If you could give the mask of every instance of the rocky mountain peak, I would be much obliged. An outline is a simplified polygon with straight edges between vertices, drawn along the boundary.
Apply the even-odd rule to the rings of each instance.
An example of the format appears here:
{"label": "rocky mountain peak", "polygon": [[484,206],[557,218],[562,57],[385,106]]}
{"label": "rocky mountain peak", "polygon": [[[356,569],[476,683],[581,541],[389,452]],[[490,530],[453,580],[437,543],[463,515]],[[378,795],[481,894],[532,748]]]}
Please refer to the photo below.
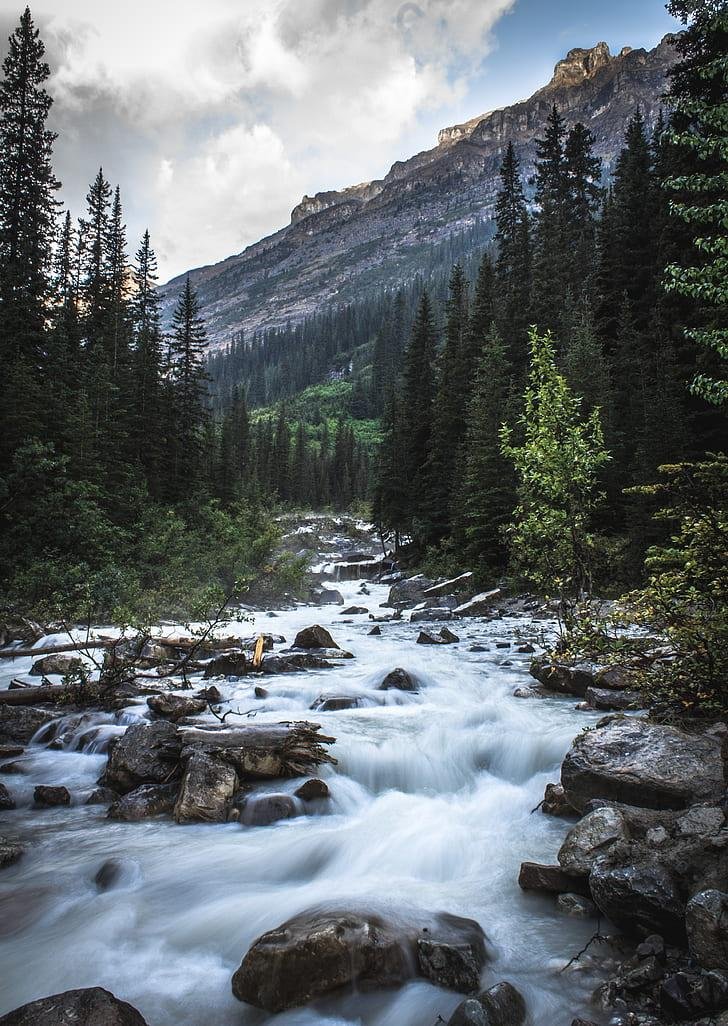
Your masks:
{"label": "rocky mountain peak", "polygon": [[577,85],[585,79],[590,78],[614,59],[606,42],[601,41],[591,48],[575,48],[569,51],[565,57],[556,64],[551,85]]}

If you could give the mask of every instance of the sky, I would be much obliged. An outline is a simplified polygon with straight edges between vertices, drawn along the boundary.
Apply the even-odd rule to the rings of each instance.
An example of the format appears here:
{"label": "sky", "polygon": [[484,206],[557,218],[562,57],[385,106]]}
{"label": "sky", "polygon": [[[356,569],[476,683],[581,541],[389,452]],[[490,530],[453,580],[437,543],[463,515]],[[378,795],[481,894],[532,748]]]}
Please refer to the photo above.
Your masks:
{"label": "sky", "polygon": [[[55,166],[63,185],[61,199],[75,216],[83,214],[85,194],[100,165],[113,185],[120,185],[131,250],[148,227],[163,281],[190,268],[221,260],[288,223],[291,210],[304,195],[382,177],[394,161],[435,145],[438,130],[524,98],[549,80],[555,63],[571,48],[606,41],[615,53],[624,45],[649,48],[678,27],[659,0],[355,0],[38,0],[30,7],[45,43],[52,72],[48,87],[53,96],[52,127],[60,134],[55,147]],[[19,0],[0,0],[0,37],[2,50],[22,11]]]}

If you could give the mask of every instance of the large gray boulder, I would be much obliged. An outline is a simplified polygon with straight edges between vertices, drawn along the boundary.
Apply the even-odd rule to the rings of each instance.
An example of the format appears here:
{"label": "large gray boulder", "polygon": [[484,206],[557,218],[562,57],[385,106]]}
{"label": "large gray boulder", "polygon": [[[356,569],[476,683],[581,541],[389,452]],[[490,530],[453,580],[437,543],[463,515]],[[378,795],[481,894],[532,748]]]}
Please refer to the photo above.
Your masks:
{"label": "large gray boulder", "polygon": [[4,868],[17,862],[23,855],[26,849],[22,844],[16,841],[0,836],[0,868]]}
{"label": "large gray boulder", "polygon": [[161,694],[152,696],[147,699],[147,705],[156,716],[170,720],[174,722],[182,718],[199,714],[208,709],[206,700],[189,696],[180,696],[168,693]]}
{"label": "large gray boulder", "polygon": [[372,988],[398,986],[415,976],[423,977],[438,985],[467,992],[477,991],[481,971],[486,961],[486,941],[482,930],[474,921],[447,914],[411,914],[394,919],[372,912],[318,908],[304,912],[257,939],[251,947],[232,979],[233,994],[240,1000],[274,1013],[298,1006],[344,987]]}
{"label": "large gray boulder", "polygon": [[312,626],[305,628],[298,632],[294,640],[293,648],[313,649],[338,649],[339,647],[332,637],[328,630],[320,625],[317,624]]}
{"label": "large gray boulder", "polygon": [[520,992],[508,982],[503,981],[458,1005],[448,1021],[447,1026],[522,1026],[526,1018],[526,1004]]}
{"label": "large gray boulder", "polygon": [[580,876],[576,876],[566,873],[560,866],[523,862],[520,867],[518,883],[523,890],[554,894],[558,894],[575,892],[588,896],[589,892],[587,882]]}
{"label": "large gray boulder", "polygon": [[699,965],[706,969],[715,969],[728,970],[728,893],[713,889],[703,891],[693,896],[687,904],[685,918],[689,949],[692,956]]}
{"label": "large gray boulder", "polygon": [[404,609],[411,608],[426,599],[426,592],[433,586],[434,582],[422,574],[413,577],[398,581],[390,589],[387,601],[383,605],[397,609]]}
{"label": "large gray boulder", "polygon": [[64,675],[80,669],[84,666],[83,660],[78,657],[74,657],[66,654],[49,654],[35,661],[29,671],[31,676]]}
{"label": "large gray boulder", "polygon": [[558,860],[563,870],[570,874],[588,876],[596,860],[607,853],[618,842],[628,839],[629,833],[624,815],[619,810],[609,807],[602,807],[588,814],[572,827],[565,839],[558,854]]}
{"label": "large gray boulder", "polygon": [[389,672],[378,686],[376,690],[397,690],[414,692],[418,690],[418,681],[407,671],[401,667],[397,667]]}
{"label": "large gray boulder", "polygon": [[669,868],[656,861],[637,865],[612,865],[596,862],[589,878],[589,887],[593,900],[602,913],[627,934],[643,938],[657,933],[673,943],[683,944],[685,940],[685,926],[684,922],[685,904],[677,875]]}
{"label": "large gray boulder", "polygon": [[0,740],[5,743],[10,741],[28,743],[39,729],[58,717],[58,710],[29,706],[22,706],[0,705]]}
{"label": "large gray boulder", "polygon": [[163,720],[150,723],[140,723],[129,726],[124,735],[113,743],[105,772],[99,782],[123,794],[128,792],[142,784],[164,784],[180,775],[179,758],[182,744],[178,729],[174,724]]}
{"label": "large gray boulder", "polygon": [[134,822],[152,817],[171,813],[174,807],[177,790],[177,786],[174,782],[170,784],[147,784],[141,785],[112,803],[107,813],[108,818],[129,822]]}
{"label": "large gray boulder", "polygon": [[133,1006],[117,998],[109,991],[96,987],[66,991],[28,1003],[0,1017],[0,1026],[147,1026],[145,1019]]}
{"label": "large gray boulder", "polygon": [[265,826],[281,820],[294,818],[298,815],[299,809],[293,796],[286,793],[268,793],[270,794],[252,795],[246,799],[241,812],[240,821],[245,826]]}
{"label": "large gray boulder", "polygon": [[233,766],[212,757],[204,751],[192,753],[187,762],[174,809],[174,818],[179,823],[202,822],[225,822],[238,784],[237,774]]}
{"label": "large gray boulder", "polygon": [[720,794],[725,786],[720,740],[711,736],[686,734],[674,728],[649,723],[643,719],[615,717],[600,722],[595,729],[588,730],[576,738],[562,764],[561,781],[567,802],[580,812],[591,799],[600,798],[654,809],[676,809]]}
{"label": "large gray boulder", "polygon": [[557,693],[574,695],[578,697],[585,697],[587,689],[596,685],[595,677],[600,668],[589,662],[569,663],[550,660],[547,654],[532,660],[530,667],[530,674],[546,688]]}

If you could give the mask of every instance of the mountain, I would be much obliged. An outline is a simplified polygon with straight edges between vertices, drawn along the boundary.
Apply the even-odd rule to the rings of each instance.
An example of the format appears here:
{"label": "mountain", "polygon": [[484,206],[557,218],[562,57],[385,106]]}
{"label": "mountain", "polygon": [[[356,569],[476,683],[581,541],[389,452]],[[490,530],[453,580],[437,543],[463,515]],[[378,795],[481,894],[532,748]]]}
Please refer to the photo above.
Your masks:
{"label": "mountain", "polygon": [[[234,333],[294,322],[328,304],[346,302],[373,288],[410,279],[418,272],[437,264],[437,250],[456,234],[466,232],[482,249],[497,192],[499,168],[507,142],[513,141],[526,174],[534,161],[534,140],[540,135],[552,105],[556,103],[569,126],[580,120],[590,128],[596,139],[595,151],[609,173],[620,150],[627,121],[638,107],[649,123],[653,123],[661,107],[667,71],[675,59],[674,36],[667,35],[653,50],[624,48],[613,56],[606,43],[571,50],[556,66],[551,81],[526,100],[440,131],[436,147],[394,164],[383,179],[304,197],[292,212],[290,225],[226,260],[189,272],[198,291],[212,346],[228,341]],[[167,317],[184,280],[185,274],[169,282],[162,290]]]}

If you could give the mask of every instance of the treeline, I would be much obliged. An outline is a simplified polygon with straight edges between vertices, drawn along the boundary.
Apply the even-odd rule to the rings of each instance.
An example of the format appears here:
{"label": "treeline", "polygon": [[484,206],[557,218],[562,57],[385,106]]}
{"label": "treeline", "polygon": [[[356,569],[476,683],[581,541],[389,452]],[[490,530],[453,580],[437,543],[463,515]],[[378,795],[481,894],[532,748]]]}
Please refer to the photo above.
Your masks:
{"label": "treeline", "polygon": [[[483,568],[504,568],[508,554],[505,530],[518,501],[516,473],[502,446],[502,425],[524,434],[524,396],[529,368],[529,325],[554,335],[557,365],[576,396],[581,397],[584,417],[597,410],[609,458],[599,472],[605,498],[597,513],[599,529],[612,540],[607,577],[633,579],[638,572],[646,544],[655,537],[648,503],[629,489],[653,480],[659,464],[696,457],[722,444],[725,421],[701,396],[690,394],[689,383],[716,361],[716,353],[687,339],[683,327],[701,316],[695,299],[664,289],[665,266],[686,261],[695,235],[671,211],[667,183],[686,171],[686,156],[662,117],[650,138],[639,110],[631,118],[611,183],[605,188],[590,129],[579,123],[569,130],[555,105],[537,147],[535,167],[522,169],[511,143],[502,162],[496,212],[495,254],[486,253],[472,287],[458,263],[452,271],[442,334],[429,295],[424,291],[405,352],[401,376],[389,396],[385,416],[385,435],[375,499],[376,518],[387,532],[413,540],[417,549],[457,553],[458,562]],[[524,195],[524,169],[534,187],[534,203],[529,207]]]}

